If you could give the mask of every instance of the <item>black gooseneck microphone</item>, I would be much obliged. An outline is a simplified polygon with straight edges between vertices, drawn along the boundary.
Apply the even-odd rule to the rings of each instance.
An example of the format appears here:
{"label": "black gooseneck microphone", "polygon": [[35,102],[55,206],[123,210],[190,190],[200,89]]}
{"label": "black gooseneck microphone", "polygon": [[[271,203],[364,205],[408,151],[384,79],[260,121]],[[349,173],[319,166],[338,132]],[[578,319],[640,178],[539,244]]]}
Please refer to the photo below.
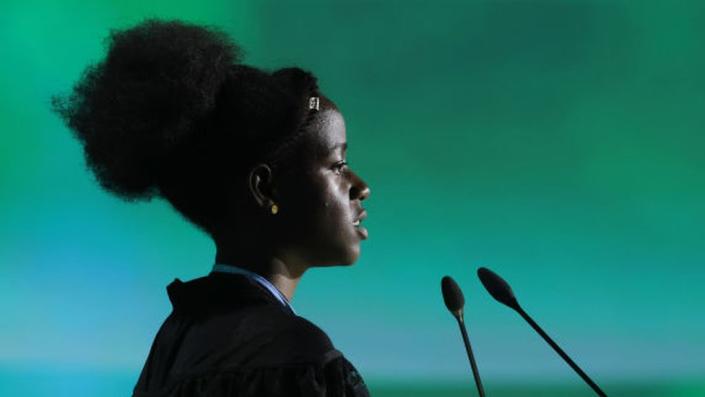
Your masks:
{"label": "black gooseneck microphone", "polygon": [[455,281],[449,276],[442,277],[441,286],[443,299],[447,308],[456,319],[460,328],[467,354],[470,362],[473,375],[478,391],[480,397],[485,396],[480,376],[474,357],[467,332],[464,321],[463,308],[465,303],[463,293]]}
{"label": "black gooseneck microphone", "polygon": [[483,285],[493,298],[518,312],[531,326],[570,366],[599,396],[606,397],[606,395],[600,388],[542,329],[520,306],[509,284],[501,277],[487,268],[481,267],[477,272],[479,278]]}

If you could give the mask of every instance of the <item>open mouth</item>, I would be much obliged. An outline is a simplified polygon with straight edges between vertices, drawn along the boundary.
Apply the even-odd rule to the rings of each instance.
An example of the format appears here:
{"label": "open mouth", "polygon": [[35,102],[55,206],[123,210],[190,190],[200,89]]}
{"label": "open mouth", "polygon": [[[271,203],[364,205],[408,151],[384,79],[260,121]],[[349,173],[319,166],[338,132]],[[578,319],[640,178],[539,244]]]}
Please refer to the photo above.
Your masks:
{"label": "open mouth", "polygon": [[353,224],[355,227],[359,227],[361,224],[363,220],[367,218],[367,212],[366,210],[362,210],[362,211],[358,216],[353,222]]}
{"label": "open mouth", "polygon": [[359,215],[356,220],[353,221],[353,225],[355,228],[357,232],[363,240],[368,238],[368,232],[366,228],[361,225],[362,221],[367,217],[367,212],[363,210]]}

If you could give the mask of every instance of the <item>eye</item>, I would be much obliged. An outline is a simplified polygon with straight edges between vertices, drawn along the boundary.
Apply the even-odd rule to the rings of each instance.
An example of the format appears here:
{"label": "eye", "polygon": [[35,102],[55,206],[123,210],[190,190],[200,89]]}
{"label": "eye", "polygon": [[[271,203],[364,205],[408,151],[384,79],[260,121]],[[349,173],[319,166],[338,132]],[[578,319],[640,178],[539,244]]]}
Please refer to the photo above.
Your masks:
{"label": "eye", "polygon": [[340,174],[341,174],[346,170],[348,165],[347,161],[343,160],[338,162],[333,165],[333,169],[335,173]]}

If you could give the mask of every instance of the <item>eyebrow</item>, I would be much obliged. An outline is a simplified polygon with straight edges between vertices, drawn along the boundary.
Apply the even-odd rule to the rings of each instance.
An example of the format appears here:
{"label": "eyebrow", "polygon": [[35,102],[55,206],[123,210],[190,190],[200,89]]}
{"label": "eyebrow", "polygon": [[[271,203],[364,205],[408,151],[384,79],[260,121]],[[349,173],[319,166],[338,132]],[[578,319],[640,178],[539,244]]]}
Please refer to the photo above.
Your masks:
{"label": "eyebrow", "polygon": [[342,142],[344,143],[339,143],[328,146],[329,145],[323,146],[324,145],[319,146],[317,150],[318,156],[324,157],[324,158],[336,152],[337,149],[342,148],[343,153],[344,152],[346,151],[348,146],[346,142]]}
{"label": "eyebrow", "polygon": [[335,150],[336,149],[342,147],[343,150],[347,150],[348,146],[347,142],[343,142],[335,145],[331,148],[331,150]]}

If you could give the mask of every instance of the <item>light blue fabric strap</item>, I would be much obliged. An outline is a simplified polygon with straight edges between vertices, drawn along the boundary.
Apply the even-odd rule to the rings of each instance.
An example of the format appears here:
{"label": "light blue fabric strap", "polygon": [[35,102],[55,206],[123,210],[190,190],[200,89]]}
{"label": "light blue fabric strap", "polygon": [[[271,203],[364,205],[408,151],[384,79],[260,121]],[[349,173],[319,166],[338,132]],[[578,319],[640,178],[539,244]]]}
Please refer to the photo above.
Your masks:
{"label": "light blue fabric strap", "polygon": [[296,313],[285,296],[268,280],[260,275],[246,269],[230,265],[220,264],[215,264],[212,269],[212,272],[216,272],[234,274],[242,275],[259,284],[267,290],[276,299],[284,306],[290,309],[295,315]]}

